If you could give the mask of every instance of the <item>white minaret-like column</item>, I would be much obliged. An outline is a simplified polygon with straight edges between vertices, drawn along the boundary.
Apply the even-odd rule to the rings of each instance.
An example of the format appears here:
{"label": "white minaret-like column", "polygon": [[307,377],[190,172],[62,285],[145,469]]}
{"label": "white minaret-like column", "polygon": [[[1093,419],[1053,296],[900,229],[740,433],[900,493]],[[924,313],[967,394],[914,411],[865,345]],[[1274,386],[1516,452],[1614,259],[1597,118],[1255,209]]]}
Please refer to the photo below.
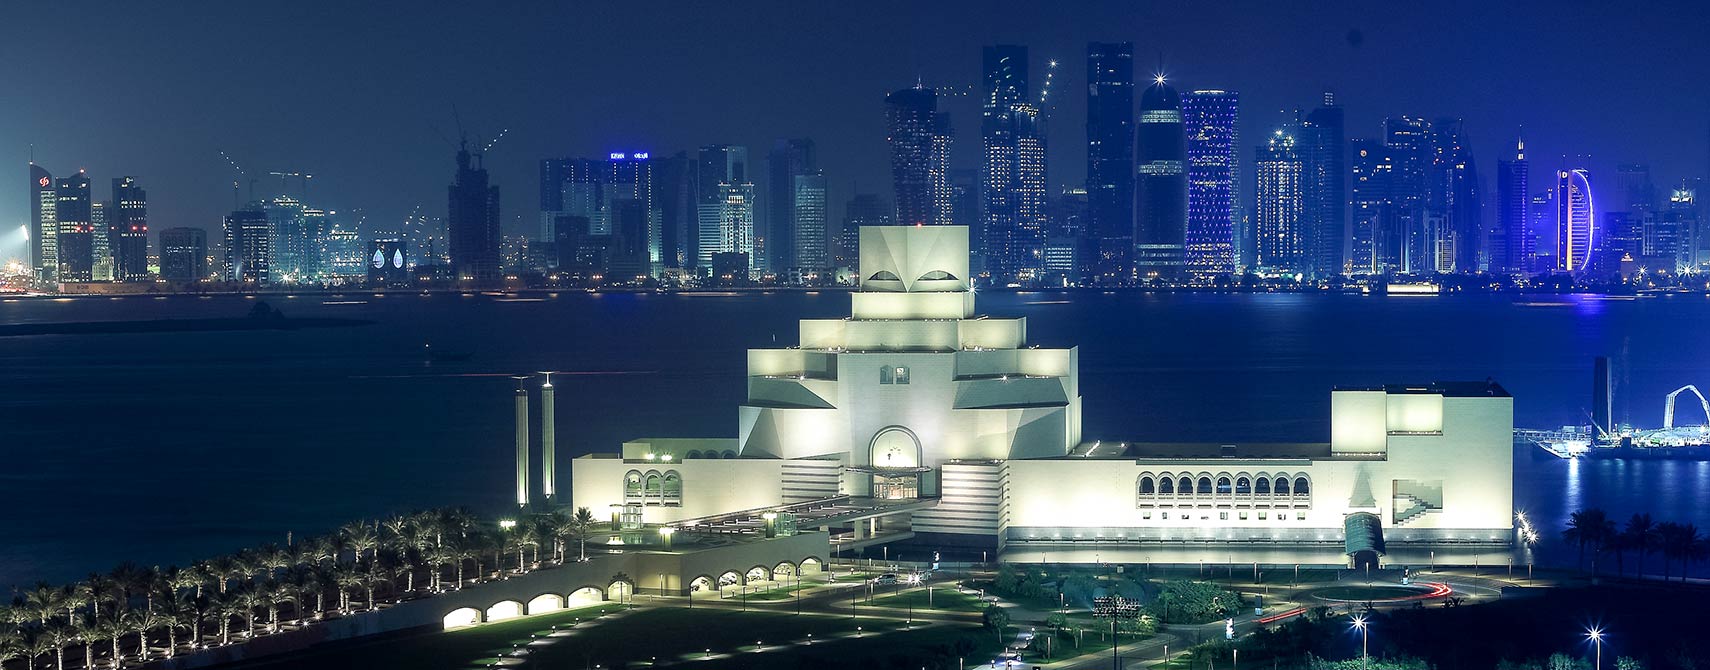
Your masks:
{"label": "white minaret-like column", "polygon": [[551,371],[541,372],[545,378],[542,387],[543,411],[542,445],[543,459],[542,486],[543,494],[548,505],[552,504],[555,500],[555,390],[550,380]]}
{"label": "white minaret-like column", "polygon": [[518,386],[515,393],[515,411],[516,431],[515,440],[516,454],[516,500],[519,507],[526,507],[529,501],[528,467],[529,463],[529,394],[523,383],[529,377],[517,376]]}

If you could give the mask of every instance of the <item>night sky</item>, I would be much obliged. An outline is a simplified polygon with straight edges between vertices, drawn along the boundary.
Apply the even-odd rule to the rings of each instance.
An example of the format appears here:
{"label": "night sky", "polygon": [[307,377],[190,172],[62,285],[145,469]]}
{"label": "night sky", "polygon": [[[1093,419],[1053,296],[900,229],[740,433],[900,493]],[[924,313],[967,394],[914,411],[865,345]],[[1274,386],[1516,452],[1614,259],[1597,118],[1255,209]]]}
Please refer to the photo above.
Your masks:
{"label": "night sky", "polygon": [[[1648,162],[1660,185],[1710,169],[1710,10],[1696,3],[1485,2],[1352,3],[628,2],[173,2],[5,3],[0,14],[0,160],[9,165],[0,195],[0,230],[11,230],[27,218],[25,165],[33,142],[36,160],[58,175],[87,167],[103,200],[113,175],[137,175],[149,191],[152,227],[191,225],[214,229],[231,206],[234,171],[220,151],[260,178],[258,194],[279,190],[273,170],[312,171],[312,203],[366,214],[365,232],[390,232],[416,208],[443,217],[457,131],[454,105],[468,134],[488,139],[508,128],[488,162],[502,191],[507,232],[534,232],[538,158],[639,150],[663,154],[714,142],[747,144],[757,160],[776,137],[812,137],[832,185],[833,219],[854,188],[891,195],[881,102],[884,93],[916,82],[968,92],[978,85],[980,46],[1000,42],[1030,46],[1036,87],[1050,58],[1060,60],[1049,134],[1052,184],[1079,184],[1084,174],[1085,42],[1133,40],[1139,79],[1159,67],[1181,88],[1230,88],[1243,94],[1243,162],[1260,133],[1330,88],[1348,110],[1349,137],[1375,136],[1384,115],[1463,116],[1486,184],[1523,123],[1536,176],[1555,166],[1561,155],[1588,154],[1595,181],[1619,162]],[[971,167],[978,156],[977,101],[966,95],[948,103],[958,133],[952,161]],[[1613,197],[1608,180],[1596,183],[1599,197]]]}

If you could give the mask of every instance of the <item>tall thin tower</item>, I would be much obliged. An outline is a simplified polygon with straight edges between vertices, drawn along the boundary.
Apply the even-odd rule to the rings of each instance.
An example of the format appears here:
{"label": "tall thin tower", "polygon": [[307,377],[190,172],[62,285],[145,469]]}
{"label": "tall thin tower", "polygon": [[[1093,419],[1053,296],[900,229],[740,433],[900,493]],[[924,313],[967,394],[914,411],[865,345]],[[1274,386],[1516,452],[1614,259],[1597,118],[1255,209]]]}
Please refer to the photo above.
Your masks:
{"label": "tall thin tower", "polygon": [[555,390],[550,380],[551,371],[543,371],[544,381],[542,387],[543,422],[542,435],[542,489],[547,504],[551,505],[555,499]]}
{"label": "tall thin tower", "polygon": [[516,376],[518,386],[515,393],[515,411],[516,431],[515,440],[516,454],[516,501],[519,507],[527,507],[529,500],[528,466],[529,462],[529,401],[528,392],[524,384],[528,376]]}

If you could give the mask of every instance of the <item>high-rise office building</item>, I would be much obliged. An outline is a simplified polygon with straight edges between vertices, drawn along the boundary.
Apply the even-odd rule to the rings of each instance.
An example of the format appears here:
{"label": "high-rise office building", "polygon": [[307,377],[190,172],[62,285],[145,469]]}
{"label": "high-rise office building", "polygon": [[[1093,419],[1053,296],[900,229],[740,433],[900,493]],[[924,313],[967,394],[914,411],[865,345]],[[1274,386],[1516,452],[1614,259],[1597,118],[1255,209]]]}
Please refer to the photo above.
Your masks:
{"label": "high-rise office building", "polygon": [[892,205],[877,194],[866,194],[856,193],[845,203],[845,213],[838,239],[835,262],[838,267],[854,267],[858,261],[860,229],[865,226],[879,226],[894,224]]}
{"label": "high-rise office building", "polygon": [[948,117],[937,110],[937,95],[933,89],[918,86],[896,91],[886,97],[887,140],[891,151],[891,162],[897,222],[912,225],[951,224],[950,215],[948,172],[951,137]]}
{"label": "high-rise office building", "polygon": [[148,281],[148,243],[147,200],[146,191],[138,185],[135,178],[127,176],[112,179],[112,208],[109,214],[109,223],[113,233],[114,280],[122,282]]}
{"label": "high-rise office building", "polygon": [[73,177],[57,179],[55,187],[58,258],[58,282],[87,282],[93,280],[94,260],[94,235],[90,181],[81,171]]}
{"label": "high-rise office building", "polygon": [[94,281],[114,281],[113,252],[115,232],[112,227],[109,218],[111,203],[92,199],[90,216],[93,252],[92,277]]}
{"label": "high-rise office building", "polygon": [[[795,219],[796,210],[797,177],[818,175],[816,144],[809,138],[777,140],[768,154],[764,217],[756,237],[760,266],[781,274],[805,265],[798,257],[799,246],[797,238],[801,223]],[[822,253],[816,256],[816,261],[824,261]],[[820,234],[823,242],[823,217]],[[820,208],[823,213],[823,201]]]}
{"label": "high-rise office building", "polygon": [[1625,211],[1636,215],[1635,218],[1642,219],[1645,214],[1656,211],[1657,199],[1657,190],[1651,178],[1649,166],[1644,164],[1625,163],[1616,165],[1616,178],[1619,200],[1605,210],[1618,211]]}
{"label": "high-rise office building", "polygon": [[1135,255],[1136,277],[1141,280],[1154,279],[1173,280],[1179,277],[1184,261],[1187,207],[1187,187],[1185,144],[1180,95],[1159,75],[1142,94],[1137,129],[1137,224],[1135,230]]}
{"label": "high-rise office building", "polygon": [[160,265],[160,277],[169,282],[181,283],[200,282],[208,277],[207,257],[208,251],[206,232],[200,228],[176,227],[161,230],[159,235]]}
{"label": "high-rise office building", "polygon": [[1131,277],[1133,247],[1135,170],[1134,157],[1134,97],[1133,46],[1130,42],[1110,43],[1093,42],[1087,48],[1088,97],[1087,102],[1087,180],[1088,220],[1080,234],[1086,242],[1080,249],[1083,258],[1079,263],[1088,269],[1094,284],[1122,284]]}
{"label": "high-rise office building", "polygon": [[1390,149],[1381,140],[1357,139],[1350,142],[1351,155],[1350,226],[1352,240],[1350,275],[1380,275],[1395,271],[1399,268],[1404,246],[1398,229],[1392,196],[1395,186],[1395,163]]}
{"label": "high-rise office building", "polygon": [[1536,254],[1536,241],[1529,228],[1530,187],[1529,182],[1529,164],[1526,158],[1524,140],[1517,139],[1514,160],[1499,160],[1497,170],[1497,222],[1490,238],[1490,268],[1492,272],[1510,275],[1523,274],[1532,271],[1532,259]]}
{"label": "high-rise office building", "polygon": [[654,189],[660,217],[660,235],[659,244],[662,268],[679,269],[693,264],[692,246],[699,245],[695,235],[697,223],[697,203],[695,191],[695,164],[686,151],[680,151],[670,156],[656,159]]}
{"label": "high-rise office building", "polygon": [[1216,275],[1233,273],[1236,269],[1234,212],[1239,171],[1237,160],[1239,107],[1239,96],[1237,92],[1218,90],[1201,90],[1183,94],[1181,104],[1186,143],[1187,173],[1187,227],[1185,235],[1185,263],[1190,274],[1201,279]]}
{"label": "high-rise office building", "polygon": [[1428,122],[1419,118],[1404,116],[1385,119],[1384,140],[1394,167],[1390,196],[1395,230],[1388,234],[1399,246],[1396,259],[1384,258],[1390,265],[1384,270],[1413,273],[1430,271],[1433,246],[1428,242],[1426,224],[1427,174],[1430,163],[1430,127]]}
{"label": "high-rise office building", "polygon": [[[338,223],[332,223],[326,235],[324,271],[323,278],[334,282],[345,283],[359,281],[371,274],[373,267],[373,254],[356,228]],[[389,254],[384,268],[404,273],[408,266],[407,259],[400,256],[394,260]],[[404,248],[401,240],[395,240],[395,250],[402,254]]]}
{"label": "high-rise office building", "polygon": [[1552,179],[1551,187],[1532,195],[1528,209],[1528,233],[1534,240],[1535,255],[1529,259],[1528,272],[1550,272],[1557,269],[1559,251],[1557,248],[1556,193]]}
{"label": "high-rise office building", "polygon": [[28,232],[30,248],[30,262],[32,270],[38,280],[51,281],[56,277],[58,270],[57,239],[57,196],[56,183],[51,173],[41,166],[31,162],[29,168],[31,182],[29,197],[31,212]]}
{"label": "high-rise office building", "polygon": [[234,211],[224,219],[225,280],[258,284],[268,284],[271,280],[271,224],[262,202],[252,202],[247,208]]}
{"label": "high-rise office building", "polygon": [[708,145],[700,148],[696,172],[697,211],[697,267],[710,269],[713,253],[746,253],[748,266],[753,269],[753,235],[755,191],[748,168],[748,153],[746,147],[727,145]]}
{"label": "high-rise office building", "polygon": [[1263,271],[1284,275],[1302,273],[1307,270],[1308,259],[1303,227],[1304,197],[1302,186],[1304,166],[1296,139],[1290,131],[1278,129],[1257,149],[1255,164],[1255,218],[1258,266]]}
{"label": "high-rise office building", "polygon": [[498,186],[490,184],[487,170],[482,166],[482,154],[471,154],[466,145],[460,145],[456,160],[457,169],[453,183],[448,188],[448,234],[449,254],[454,278],[460,280],[491,281],[500,277],[500,192]]}
{"label": "high-rise office building", "polygon": [[982,49],[983,97],[981,128],[983,154],[981,166],[982,240],[985,246],[973,252],[984,256],[986,271],[996,278],[1007,280],[1032,275],[1038,268],[1038,255],[1043,236],[1046,199],[1043,124],[1039,109],[1030,103],[1027,47],[1015,45],[995,45]]}
{"label": "high-rise office building", "polygon": [[1427,240],[1434,263],[1429,269],[1439,272],[1475,273],[1482,270],[1485,256],[1479,182],[1474,158],[1466,143],[1462,119],[1443,117],[1429,127],[1430,138],[1426,201],[1428,228]]}
{"label": "high-rise office building", "polygon": [[1298,148],[1303,164],[1302,190],[1304,202],[1302,230],[1307,258],[1306,273],[1314,277],[1323,278],[1348,272],[1345,253],[1347,198],[1345,183],[1347,179],[1347,149],[1344,130],[1344,109],[1336,104],[1333,94],[1326,92],[1321,105],[1306,114],[1299,126]]}
{"label": "high-rise office building", "polygon": [[1707,221],[1702,209],[1700,180],[1683,180],[1679,186],[1669,189],[1669,197],[1661,213],[1663,218],[1674,223],[1680,235],[1681,245],[1679,265],[1682,271],[1703,272],[1710,268],[1710,232],[1704,228]]}
{"label": "high-rise office building", "polygon": [[1596,221],[1596,210],[1589,180],[1589,171],[1585,169],[1558,170],[1555,202],[1557,241],[1556,249],[1557,269],[1572,274],[1582,273],[1589,269],[1593,251],[1597,248],[1598,241],[1595,237]]}
{"label": "high-rise office building", "polygon": [[827,233],[827,188],[825,176],[816,172],[812,174],[802,174],[794,176],[793,180],[791,217],[793,230],[789,240],[792,246],[790,263],[788,269],[801,271],[805,275],[809,273],[822,273],[831,267],[830,248]]}

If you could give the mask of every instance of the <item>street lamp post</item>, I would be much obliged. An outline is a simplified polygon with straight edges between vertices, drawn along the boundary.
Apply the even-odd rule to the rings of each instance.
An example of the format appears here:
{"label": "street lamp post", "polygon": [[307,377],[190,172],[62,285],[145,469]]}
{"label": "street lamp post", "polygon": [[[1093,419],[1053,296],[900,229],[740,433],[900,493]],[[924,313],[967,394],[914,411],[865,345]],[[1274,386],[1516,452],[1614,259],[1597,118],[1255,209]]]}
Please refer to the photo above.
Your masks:
{"label": "street lamp post", "polygon": [[1369,668],[1367,636],[1368,625],[1366,620],[1363,615],[1357,615],[1353,618],[1352,625],[1360,631],[1362,640],[1362,670]]}
{"label": "street lamp post", "polygon": [[1595,661],[1594,670],[1601,670],[1601,640],[1603,636],[1601,629],[1593,627],[1587,631],[1586,636],[1594,642],[1595,650]]}

